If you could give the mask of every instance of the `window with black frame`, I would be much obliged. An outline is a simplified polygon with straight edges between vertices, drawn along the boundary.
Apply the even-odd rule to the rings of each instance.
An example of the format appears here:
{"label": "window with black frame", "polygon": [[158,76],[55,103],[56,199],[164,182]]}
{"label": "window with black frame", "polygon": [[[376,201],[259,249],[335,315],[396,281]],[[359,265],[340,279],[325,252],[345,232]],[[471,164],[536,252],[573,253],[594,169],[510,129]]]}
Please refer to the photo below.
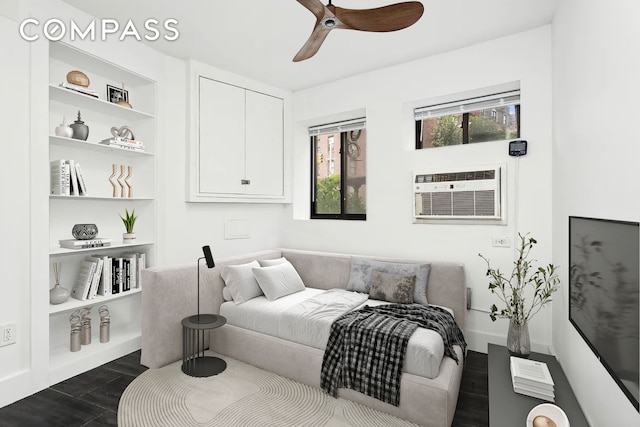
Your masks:
{"label": "window with black frame", "polygon": [[348,121],[317,126],[309,128],[310,139],[312,147],[311,164],[312,177],[311,184],[311,219],[333,219],[366,220],[366,135],[365,118]]}
{"label": "window with black frame", "polygon": [[415,109],[416,143],[416,149],[430,148],[455,145],[520,138],[520,90],[514,90],[456,101],[430,105]]}

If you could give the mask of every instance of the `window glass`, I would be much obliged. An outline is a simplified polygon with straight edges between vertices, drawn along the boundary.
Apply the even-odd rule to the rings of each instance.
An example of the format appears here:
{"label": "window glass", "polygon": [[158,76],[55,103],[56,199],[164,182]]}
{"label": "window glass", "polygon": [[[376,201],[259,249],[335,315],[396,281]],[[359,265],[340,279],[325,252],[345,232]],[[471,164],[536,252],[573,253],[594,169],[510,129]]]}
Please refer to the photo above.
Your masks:
{"label": "window glass", "polygon": [[322,129],[311,132],[313,176],[311,194],[311,218],[326,219],[366,219],[366,131],[363,121],[342,131],[339,123],[328,126],[329,131]]}
{"label": "window glass", "polygon": [[358,130],[346,132],[346,161],[348,166],[347,170],[346,183],[347,196],[346,211],[349,214],[366,214],[366,166],[365,162],[366,156],[366,130],[360,129]]}
{"label": "window glass", "polygon": [[420,149],[491,141],[514,139],[520,137],[520,93],[518,89],[513,91],[502,92],[474,98],[422,107],[415,109],[416,131],[416,148]]}
{"label": "window glass", "polygon": [[339,214],[341,210],[340,191],[340,184],[341,180],[340,171],[340,162],[341,162],[339,150],[336,150],[334,141],[336,137],[340,139],[340,133],[336,134],[320,135],[314,137],[317,149],[316,157],[315,194],[316,203],[315,205],[317,214]]}
{"label": "window glass", "polygon": [[456,115],[449,115],[440,117],[425,119],[421,121],[422,131],[422,135],[421,148],[428,148],[462,144],[463,138],[462,124],[463,118],[461,114]]}
{"label": "window glass", "polygon": [[479,110],[469,114],[469,143],[501,140],[518,138],[518,132],[516,116],[516,105],[510,106],[498,107],[487,110]]}

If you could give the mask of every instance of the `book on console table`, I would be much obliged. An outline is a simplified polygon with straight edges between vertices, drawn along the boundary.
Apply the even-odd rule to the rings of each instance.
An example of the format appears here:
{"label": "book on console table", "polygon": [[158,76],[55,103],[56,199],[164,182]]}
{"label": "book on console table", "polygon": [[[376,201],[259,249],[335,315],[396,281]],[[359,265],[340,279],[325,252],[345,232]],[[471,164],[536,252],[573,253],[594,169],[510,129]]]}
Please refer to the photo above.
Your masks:
{"label": "book on console table", "polygon": [[515,392],[537,398],[550,401],[555,401],[554,387],[554,383],[546,364],[547,363],[510,356],[510,366],[513,388]]}

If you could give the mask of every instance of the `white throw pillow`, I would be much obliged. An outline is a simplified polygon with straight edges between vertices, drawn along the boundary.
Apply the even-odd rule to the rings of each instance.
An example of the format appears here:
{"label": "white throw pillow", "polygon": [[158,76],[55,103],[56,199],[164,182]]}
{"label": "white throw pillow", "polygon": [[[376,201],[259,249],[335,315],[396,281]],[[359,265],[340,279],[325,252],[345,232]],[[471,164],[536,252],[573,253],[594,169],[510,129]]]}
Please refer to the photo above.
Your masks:
{"label": "white throw pillow", "polygon": [[254,268],[259,267],[259,263],[255,260],[249,263],[238,265],[226,265],[222,268],[221,275],[232,297],[235,304],[240,304],[258,296],[264,295],[256,279],[252,270]]}
{"label": "white throw pillow", "polygon": [[305,289],[304,283],[291,263],[287,261],[284,263],[272,266],[257,268],[253,268],[253,272],[260,287],[269,301],[273,301],[279,298]]}
{"label": "white throw pillow", "polygon": [[286,262],[287,262],[287,258],[282,257],[277,259],[257,260],[261,267],[263,267],[272,266],[282,264]]}
{"label": "white throw pillow", "polygon": [[223,299],[226,301],[233,301],[233,298],[227,286],[224,286],[223,289]]}

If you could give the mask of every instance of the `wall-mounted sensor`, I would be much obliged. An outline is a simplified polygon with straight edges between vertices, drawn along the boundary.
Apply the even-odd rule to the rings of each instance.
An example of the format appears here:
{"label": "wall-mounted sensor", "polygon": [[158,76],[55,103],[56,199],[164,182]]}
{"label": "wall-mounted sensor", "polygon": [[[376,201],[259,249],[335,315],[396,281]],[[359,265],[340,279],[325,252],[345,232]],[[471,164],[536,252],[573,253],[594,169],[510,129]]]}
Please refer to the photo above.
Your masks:
{"label": "wall-mounted sensor", "polygon": [[509,155],[517,157],[522,156],[527,154],[527,141],[525,140],[515,140],[509,142]]}

